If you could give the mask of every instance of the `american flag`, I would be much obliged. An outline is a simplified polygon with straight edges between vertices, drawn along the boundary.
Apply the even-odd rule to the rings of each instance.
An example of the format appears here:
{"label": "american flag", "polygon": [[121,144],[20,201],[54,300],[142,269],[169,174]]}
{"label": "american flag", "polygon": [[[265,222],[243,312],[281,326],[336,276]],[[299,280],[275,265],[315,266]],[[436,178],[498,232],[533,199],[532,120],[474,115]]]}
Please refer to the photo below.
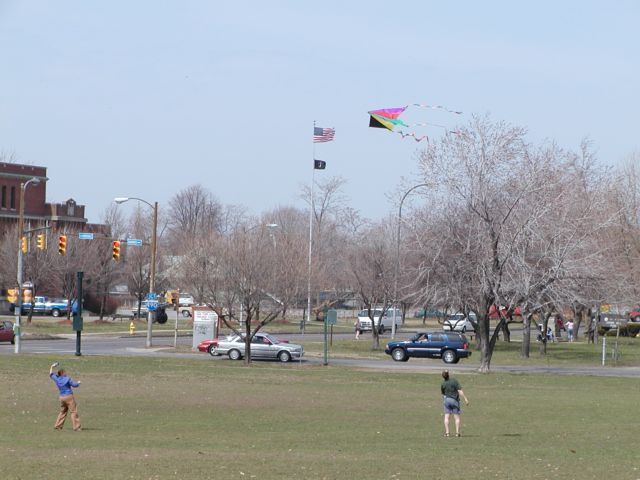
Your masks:
{"label": "american flag", "polygon": [[335,132],[335,128],[326,128],[314,127],[314,131],[313,142],[316,143],[328,142],[334,140]]}

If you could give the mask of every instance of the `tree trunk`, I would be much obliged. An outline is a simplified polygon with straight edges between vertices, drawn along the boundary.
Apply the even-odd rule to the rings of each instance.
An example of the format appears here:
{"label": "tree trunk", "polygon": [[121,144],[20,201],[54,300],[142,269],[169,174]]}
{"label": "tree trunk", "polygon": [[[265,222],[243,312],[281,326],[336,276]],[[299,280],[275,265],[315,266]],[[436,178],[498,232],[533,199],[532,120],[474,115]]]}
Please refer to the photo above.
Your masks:
{"label": "tree trunk", "polygon": [[527,313],[523,318],[523,338],[521,348],[521,358],[530,358],[530,349],[531,327],[531,319],[533,315],[532,313]]}
{"label": "tree trunk", "polygon": [[507,321],[505,321],[503,327],[502,326],[503,340],[506,342],[510,343],[510,332]]}
{"label": "tree trunk", "polygon": [[479,372],[484,373],[488,373],[490,369],[490,364],[492,353],[489,338],[490,329],[488,312],[490,307],[484,309],[485,313],[478,317],[478,323],[477,334],[476,336],[480,352],[480,363]]}

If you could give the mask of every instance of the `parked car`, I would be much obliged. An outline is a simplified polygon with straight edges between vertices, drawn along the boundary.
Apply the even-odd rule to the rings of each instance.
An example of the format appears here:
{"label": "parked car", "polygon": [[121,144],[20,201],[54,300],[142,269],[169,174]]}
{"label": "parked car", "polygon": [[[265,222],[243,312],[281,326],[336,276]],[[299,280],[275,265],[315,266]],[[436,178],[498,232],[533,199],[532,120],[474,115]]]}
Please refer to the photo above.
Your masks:
{"label": "parked car", "polygon": [[[24,314],[28,313],[30,309],[33,309],[33,313],[38,314],[51,315],[55,317],[58,317],[68,312],[69,308],[67,300],[63,299],[50,299],[44,296],[35,296],[33,300],[33,304],[30,302],[24,302],[22,305],[22,313]],[[9,310],[14,311],[15,305],[12,303]]]}
{"label": "parked car", "polygon": [[408,361],[410,357],[441,358],[447,364],[458,363],[461,358],[468,358],[472,353],[469,349],[469,344],[466,338],[463,334],[455,332],[422,332],[413,336],[410,340],[389,342],[385,349],[385,353],[390,355],[396,361]]}
{"label": "parked car", "polygon": [[633,310],[629,312],[629,317],[631,321],[636,322],[640,322],[640,306],[638,306],[633,309]]}
{"label": "parked car", "polygon": [[[265,332],[258,332],[253,337],[251,343],[251,359],[277,359],[285,363],[295,359],[301,358],[304,354],[304,348],[300,345],[295,344],[283,341]],[[239,360],[246,355],[244,335],[240,336],[234,334],[226,337],[217,339],[211,342],[207,348],[202,341],[197,350],[203,351],[207,351],[212,355],[226,355],[233,360]],[[201,350],[201,346],[207,349]]]}
{"label": "parked car", "polygon": [[477,318],[475,313],[471,312],[467,315],[461,312],[459,312],[448,316],[443,322],[443,331],[452,331],[464,333],[467,331],[475,331],[474,323],[478,324],[477,323]]}
{"label": "parked car", "polygon": [[623,326],[628,323],[629,317],[622,314],[614,313],[601,313],[599,319],[598,323],[603,329],[608,330],[614,328],[618,326]]}
{"label": "parked car", "polygon": [[[381,322],[380,320],[383,310],[382,308],[372,309],[373,323],[377,326],[379,334],[384,334],[386,330],[391,332],[394,321],[394,311],[395,313],[395,319],[396,329],[398,329],[402,322],[402,312],[400,309],[388,308],[385,312]],[[363,309],[358,314],[358,324],[360,333],[372,330],[372,323],[368,309]]]}
{"label": "parked car", "polygon": [[0,321],[0,342],[9,342],[13,345],[15,342],[15,334],[13,328],[13,322],[6,320],[4,321]]}
{"label": "parked car", "polygon": [[180,292],[179,297],[179,306],[190,307],[188,306],[193,306],[195,303],[194,297],[190,294],[185,292],[185,293]]}

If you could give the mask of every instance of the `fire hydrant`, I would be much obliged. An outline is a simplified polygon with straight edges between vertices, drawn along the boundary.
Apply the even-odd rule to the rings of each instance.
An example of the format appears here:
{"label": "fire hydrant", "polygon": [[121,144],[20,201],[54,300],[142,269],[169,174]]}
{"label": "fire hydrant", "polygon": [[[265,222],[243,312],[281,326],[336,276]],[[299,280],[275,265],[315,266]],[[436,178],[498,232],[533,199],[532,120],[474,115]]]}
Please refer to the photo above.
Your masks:
{"label": "fire hydrant", "polygon": [[129,327],[129,331],[130,335],[134,335],[135,331],[135,326],[133,321],[131,321]]}

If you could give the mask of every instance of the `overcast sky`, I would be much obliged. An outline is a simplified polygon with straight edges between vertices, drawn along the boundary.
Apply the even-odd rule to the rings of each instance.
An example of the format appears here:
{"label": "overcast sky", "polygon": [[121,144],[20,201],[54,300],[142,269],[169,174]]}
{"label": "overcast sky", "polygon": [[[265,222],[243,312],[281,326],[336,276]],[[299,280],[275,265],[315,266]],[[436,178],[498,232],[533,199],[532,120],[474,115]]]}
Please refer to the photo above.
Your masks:
{"label": "overcast sky", "polygon": [[[528,127],[533,142],[554,139],[565,148],[576,149],[584,136],[590,137],[602,163],[616,164],[638,148],[640,33],[640,1],[562,1],[474,1],[244,1],[0,0],[0,152],[14,154],[17,162],[48,167],[48,201],[59,202],[71,197],[87,207],[86,216],[96,223],[114,196],[136,196],[163,206],[177,191],[199,182],[226,204],[243,204],[256,214],[279,205],[305,206],[299,198],[301,186],[312,179],[312,125],[336,128],[335,142],[316,145],[316,157],[327,162],[327,170],[317,172],[317,177],[343,176],[351,205],[367,217],[380,218],[394,209],[385,194],[394,191],[403,178],[416,173],[416,149],[423,145],[384,130],[368,128],[368,110],[416,103],[439,104],[466,112],[460,117],[430,110],[407,110],[406,119],[411,122],[427,121],[451,125],[469,120],[471,114],[490,114],[492,119]],[[416,131],[437,139],[441,131],[427,128]]]}

